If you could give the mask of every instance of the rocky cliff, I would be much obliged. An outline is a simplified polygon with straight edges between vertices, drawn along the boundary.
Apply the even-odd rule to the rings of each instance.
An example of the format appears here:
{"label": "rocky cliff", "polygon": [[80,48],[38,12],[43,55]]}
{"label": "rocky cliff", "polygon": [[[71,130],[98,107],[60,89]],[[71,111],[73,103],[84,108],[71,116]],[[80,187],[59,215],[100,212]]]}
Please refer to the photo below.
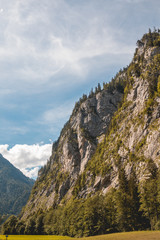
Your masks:
{"label": "rocky cliff", "polygon": [[81,100],[77,103],[69,120],[64,127],[57,142],[53,143],[52,155],[46,166],[40,170],[39,175],[32,192],[32,196],[28,202],[26,207],[27,211],[24,211],[23,218],[27,217],[31,210],[32,212],[42,208],[47,210],[55,204],[60,203],[64,197],[70,198],[74,187],[79,176],[83,173],[86,166],[96,150],[97,144],[103,140],[114,112],[118,110],[118,103],[121,102],[123,94],[119,91],[115,89],[111,93],[106,89],[100,91],[97,93],[93,93],[86,99]]}
{"label": "rocky cliff", "polygon": [[[149,43],[150,39],[146,33],[141,40],[137,42],[137,46],[134,57],[130,65],[124,71],[120,71],[110,85],[104,88],[77,103],[69,120],[64,127],[57,142],[53,144],[52,156],[46,166],[40,170],[38,179],[35,184],[30,198],[23,214],[23,219],[27,218],[28,214],[42,208],[47,210],[52,206],[60,203],[63,198],[69,199],[72,195],[86,198],[88,194],[92,194],[101,189],[104,194],[112,187],[118,187],[118,171],[119,161],[124,167],[128,176],[133,166],[133,162],[136,162],[136,171],[140,179],[144,178],[149,174],[148,169],[148,165],[152,162],[158,166],[160,158],[160,134],[159,130],[160,122],[160,99],[157,91],[158,77],[160,73],[160,51],[159,42],[154,45]],[[125,85],[124,94],[121,88],[117,88],[112,86],[122,82]],[[155,41],[159,35],[158,32],[155,36]],[[122,105],[118,108],[119,102]],[[86,180],[82,181],[82,177]]]}
{"label": "rocky cliff", "polygon": [[[153,195],[156,196],[156,204],[153,200],[151,191],[152,187],[158,189],[157,180],[160,158],[160,35],[159,30],[152,33],[145,34],[137,43],[137,47],[132,61],[128,67],[120,71],[116,76],[109,84],[104,84],[102,91],[99,87],[94,94],[93,91],[89,96],[85,96],[77,103],[69,120],[64,127],[57,142],[53,143],[53,148],[52,155],[46,166],[40,170],[38,178],[34,186],[29,200],[20,216],[21,220],[36,216],[43,212],[44,216],[46,215],[46,222],[51,223],[47,218],[52,219],[52,226],[49,231],[46,224],[46,232],[67,234],[73,236],[80,236],[109,231],[105,223],[107,222],[115,231],[120,230],[133,230],[142,228],[142,221],[146,224],[143,228],[155,226],[158,220],[158,207],[151,211],[153,205],[157,206],[159,199],[157,194],[159,190],[155,190]],[[65,231],[61,230],[56,230],[53,226],[59,227],[56,223],[62,223],[67,215],[69,209],[73,209],[70,213],[74,219],[76,212],[73,207],[79,200],[82,205],[88,212],[84,212],[87,216],[79,226],[74,226],[74,234],[71,229],[71,220]],[[86,221],[90,221],[92,217],[88,219],[89,210],[88,203],[97,192],[99,196],[110,196],[111,191],[115,193],[111,195],[111,201],[107,200],[100,212],[99,218],[97,212],[102,203],[97,200],[91,201],[92,211],[95,215],[92,225],[86,227]],[[105,221],[98,225],[97,221],[101,220],[102,209],[109,212],[115,216],[104,217]],[[143,200],[143,190],[146,189],[148,195]],[[70,204],[65,211],[56,209],[63,209],[64,204]],[[90,232],[90,229],[96,228],[101,230]],[[134,210],[129,207],[137,203]],[[81,232],[77,233],[75,229],[79,230],[82,224]],[[61,222],[56,216],[62,217]],[[146,205],[152,201],[152,206]],[[83,214],[77,219],[83,219]],[[146,220],[141,218],[146,215]],[[141,223],[138,223],[138,219],[141,219]],[[150,178],[150,183],[146,182]],[[139,197],[138,192],[137,188],[139,188]],[[148,184],[144,186],[144,182]],[[120,195],[118,191],[122,191]],[[122,208],[123,204],[126,208]],[[108,206],[107,210],[104,208]]]}

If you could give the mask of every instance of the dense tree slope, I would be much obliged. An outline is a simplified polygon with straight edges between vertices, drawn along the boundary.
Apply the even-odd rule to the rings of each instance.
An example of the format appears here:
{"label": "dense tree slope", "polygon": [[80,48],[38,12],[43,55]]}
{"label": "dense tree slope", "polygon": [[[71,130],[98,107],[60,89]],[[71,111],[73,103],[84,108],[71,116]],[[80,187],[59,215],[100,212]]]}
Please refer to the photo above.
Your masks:
{"label": "dense tree slope", "polygon": [[0,154],[0,214],[18,214],[26,203],[29,197],[34,181],[30,179],[25,176],[7,160]]}
{"label": "dense tree slope", "polygon": [[128,67],[120,71],[112,81],[108,84],[104,84],[103,89],[99,86],[87,96],[84,95],[76,105],[70,118],[63,129],[57,142],[53,144],[53,148],[52,155],[46,166],[40,170],[38,178],[34,186],[28,202],[21,214],[19,219],[12,219],[5,223],[4,229],[10,229],[11,222],[23,225],[23,231],[26,233],[49,233],[76,236],[99,234],[109,232],[135,230],[150,228],[153,229],[159,229],[160,221],[160,189],[159,185],[160,177],[159,171],[160,153],[160,35],[158,30],[144,35],[141,40],[137,42],[137,47],[132,61]]}

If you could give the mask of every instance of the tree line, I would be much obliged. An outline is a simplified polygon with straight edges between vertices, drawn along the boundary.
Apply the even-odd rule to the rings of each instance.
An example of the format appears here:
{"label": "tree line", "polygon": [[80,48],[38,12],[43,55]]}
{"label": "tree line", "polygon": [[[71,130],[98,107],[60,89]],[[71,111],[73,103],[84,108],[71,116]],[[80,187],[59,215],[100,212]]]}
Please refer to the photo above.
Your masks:
{"label": "tree line", "polygon": [[40,210],[34,215],[29,218],[29,220],[24,222],[15,216],[11,216],[3,225],[3,234],[36,234],[38,235],[49,234],[75,236],[77,237],[125,231],[146,230],[146,229],[159,230],[160,226],[160,175],[159,171],[153,163],[150,163],[150,172],[148,178],[140,183],[137,182],[137,178],[134,169],[134,165],[130,175],[129,180],[126,174],[125,169],[121,167],[118,174],[119,180],[119,189],[111,189],[105,196],[99,192],[95,195],[91,196],[86,199],[71,198],[68,202],[61,205],[55,206],[48,211],[47,213]]}

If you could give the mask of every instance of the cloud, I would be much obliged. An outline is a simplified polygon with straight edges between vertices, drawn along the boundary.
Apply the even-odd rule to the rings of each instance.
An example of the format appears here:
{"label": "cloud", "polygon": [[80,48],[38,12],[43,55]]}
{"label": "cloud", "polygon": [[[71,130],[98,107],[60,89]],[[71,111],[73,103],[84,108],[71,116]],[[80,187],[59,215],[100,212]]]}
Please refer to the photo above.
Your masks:
{"label": "cloud", "polygon": [[137,4],[143,2],[145,2],[146,1],[146,2],[150,0],[118,0],[116,1],[119,2],[124,3],[124,2],[133,4]]}
{"label": "cloud", "polygon": [[[1,79],[6,80],[3,85],[12,89],[14,84],[15,90],[27,91],[32,83],[32,92],[40,91],[44,91],[44,85],[50,87],[50,82],[52,82],[52,86],[56,87],[63,84],[64,76],[70,75],[70,85],[75,81],[73,76],[80,76],[77,81],[83,81],[91,70],[93,71],[90,60],[99,56],[106,56],[106,59],[114,58],[115,53],[117,56],[124,55],[132,56],[134,49],[136,40],[132,36],[142,25],[140,21],[144,22],[140,17],[144,17],[140,11],[148,8],[149,1],[136,0],[134,1],[127,0],[123,1],[119,0],[113,0],[112,3],[108,1],[102,0],[98,2],[94,0],[90,1],[81,1],[81,5],[77,2],[62,0],[53,1],[47,0],[45,2],[41,0],[15,0],[13,5],[8,1],[2,5],[1,9],[4,9],[2,16],[1,14],[0,32],[1,36],[0,43],[0,63]],[[134,20],[139,21],[136,27],[134,24]],[[133,4],[137,6],[136,11],[132,6]],[[86,68],[86,58],[89,61]],[[146,2],[145,8],[141,5]],[[16,80],[16,87],[14,82]]]}
{"label": "cloud", "polygon": [[[0,20],[0,68],[1,76],[0,80],[2,88],[13,90],[17,93],[33,94],[47,91],[51,88],[58,91],[64,86],[65,79],[71,79],[67,83],[68,86],[75,86],[81,82],[92,81],[89,77],[90,73],[96,72],[100,65],[106,63],[106,68],[109,61],[113,62],[117,58],[122,58],[121,65],[125,65],[126,60],[125,56],[131,57],[133,53],[136,41],[130,43],[126,42],[130,35],[126,36],[126,30],[122,27],[119,28],[119,24],[123,21],[123,17],[127,11],[122,2],[117,8],[117,1],[115,0],[111,3],[107,1],[101,0],[97,5],[97,1],[82,1],[81,4],[63,0],[53,1],[31,0],[25,1],[15,0],[13,4],[6,0],[1,7],[4,10]],[[103,61],[97,61],[96,65],[92,65],[94,59],[104,55]],[[123,10],[123,16],[119,14],[119,8]],[[11,91],[9,95],[13,94]],[[131,31],[132,27],[128,30]]]}
{"label": "cloud", "polygon": [[60,130],[69,116],[72,106],[67,103],[72,100],[73,105],[83,93],[88,93],[92,87],[96,86],[98,82],[109,81],[117,72],[121,68],[125,67],[131,60],[136,46],[136,42],[149,28],[156,27],[159,22],[159,14],[160,4],[159,0],[155,0],[151,1],[147,0],[115,0],[111,1],[107,0],[83,0],[79,1],[67,0],[2,0],[0,4],[0,23],[0,82],[1,86],[0,93],[0,100],[1,144],[7,143],[13,146],[15,143],[32,143],[42,141],[47,142],[49,138],[57,138]]}
{"label": "cloud", "polygon": [[38,166],[36,167],[23,169],[21,170],[23,173],[25,175],[30,178],[35,179],[37,178],[38,172],[41,167],[42,166]]}
{"label": "cloud", "polygon": [[[12,87],[16,78],[16,90],[26,91],[31,83],[34,91],[43,90],[43,85],[49,83],[51,78],[55,77],[59,74],[67,74],[79,76],[83,79],[88,73],[90,69],[86,67],[83,61],[98,56],[108,54],[131,54],[133,48],[125,47],[121,42],[121,47],[115,35],[117,34],[107,22],[109,17],[108,12],[106,14],[104,10],[99,7],[94,10],[95,0],[93,6],[89,2],[80,6],[76,4],[72,6],[66,1],[36,1],[38,0],[23,1],[15,0],[13,4],[8,4],[1,18],[1,32],[0,63],[0,69],[2,78],[6,80],[3,85]],[[99,6],[106,5],[102,0]],[[55,82],[55,88],[57,85],[56,81],[62,81],[58,78]],[[10,71],[6,71],[9,67]],[[2,7],[5,9],[5,5]]]}
{"label": "cloud", "polygon": [[[37,117],[39,118],[34,119],[34,122],[39,126],[39,130],[43,129],[48,136],[50,136],[49,142],[53,142],[53,140],[51,139],[57,140],[57,139],[59,136],[61,130],[66,122],[68,121],[74,107],[75,100],[74,102],[73,98],[71,101],[66,101],[66,102],[62,104],[57,106],[56,104],[50,104],[40,116]],[[32,122],[31,124],[33,124]]]}
{"label": "cloud", "polygon": [[74,106],[74,103],[72,102],[66,102],[66,103],[61,105],[57,107],[55,107],[45,111],[42,116],[42,123],[44,123],[48,125],[50,124],[54,125],[56,123],[54,122],[65,121],[63,120],[70,116]]}
{"label": "cloud", "polygon": [[51,155],[52,144],[45,144],[43,145],[39,144],[29,145],[26,144],[22,145],[16,145],[11,148],[10,149],[8,144],[3,144],[5,145],[0,145],[0,153],[16,167],[22,171],[26,176],[31,177],[35,179],[37,176],[37,175],[39,168],[45,164]]}

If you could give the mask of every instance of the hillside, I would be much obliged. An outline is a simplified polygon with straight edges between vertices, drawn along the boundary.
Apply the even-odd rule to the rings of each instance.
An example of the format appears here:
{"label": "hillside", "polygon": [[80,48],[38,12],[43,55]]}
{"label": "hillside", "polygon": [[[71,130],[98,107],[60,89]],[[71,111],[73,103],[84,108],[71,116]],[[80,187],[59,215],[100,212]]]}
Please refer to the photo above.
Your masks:
{"label": "hillside", "polygon": [[1,215],[6,214],[18,214],[26,203],[29,197],[34,181],[30,179],[25,176],[6,159],[0,154],[0,213]]}
{"label": "hillside", "polygon": [[[29,199],[25,207],[18,218],[10,219],[4,224],[4,232],[39,233],[56,234],[74,236],[86,236],[121,231],[130,231],[146,229],[160,229],[160,190],[159,186],[160,178],[159,168],[160,156],[160,59],[160,35],[159,30],[145,34],[137,43],[137,47],[132,61],[127,68],[121,70],[109,84],[104,84],[102,90],[99,86],[87,96],[85,95],[77,102],[70,118],[62,130],[59,139],[53,145],[52,155],[46,166],[40,170],[38,178],[33,188]],[[24,230],[11,227],[11,221],[16,226],[22,225]]]}

